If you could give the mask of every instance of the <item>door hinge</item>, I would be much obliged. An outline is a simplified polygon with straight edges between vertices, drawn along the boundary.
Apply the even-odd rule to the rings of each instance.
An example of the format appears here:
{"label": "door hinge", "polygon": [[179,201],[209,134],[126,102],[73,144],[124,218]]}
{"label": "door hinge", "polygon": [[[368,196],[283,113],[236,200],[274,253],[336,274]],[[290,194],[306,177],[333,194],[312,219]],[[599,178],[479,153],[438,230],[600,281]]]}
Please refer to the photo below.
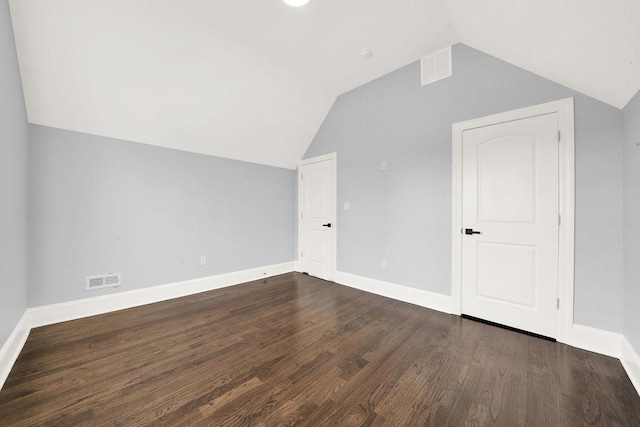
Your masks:
{"label": "door hinge", "polygon": [[560,300],[561,299],[557,298],[557,309],[561,308],[560,307]]}
{"label": "door hinge", "polygon": [[302,211],[301,215],[301,219],[304,219],[304,214]]}
{"label": "door hinge", "polygon": [[558,214],[558,225],[561,226],[561,214]]}
{"label": "door hinge", "polygon": [[558,131],[557,138],[558,136],[558,142],[561,142],[561,131]]}
{"label": "door hinge", "polygon": [[304,257],[304,253],[305,252],[301,251],[301,257]]}
{"label": "door hinge", "polygon": [[305,179],[304,178],[304,176],[302,173],[301,175],[301,180]]}

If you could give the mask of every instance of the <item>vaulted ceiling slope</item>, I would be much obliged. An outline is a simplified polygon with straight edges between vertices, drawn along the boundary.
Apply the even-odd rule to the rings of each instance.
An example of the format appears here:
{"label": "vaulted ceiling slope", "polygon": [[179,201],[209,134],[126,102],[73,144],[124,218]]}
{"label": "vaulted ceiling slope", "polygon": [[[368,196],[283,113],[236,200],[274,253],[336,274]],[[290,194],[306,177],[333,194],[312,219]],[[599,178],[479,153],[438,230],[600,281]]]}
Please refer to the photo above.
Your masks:
{"label": "vaulted ceiling slope", "polygon": [[[10,0],[11,9],[29,122],[49,126],[287,168],[295,168],[338,95],[440,49],[459,41],[615,106],[622,108],[640,87],[640,2],[636,0],[541,0],[531,1],[491,0],[311,0],[305,7],[293,8],[278,0]],[[358,54],[365,47],[374,53],[366,60]]]}
{"label": "vaulted ceiling slope", "polygon": [[640,0],[634,0],[465,0],[444,0],[452,24],[459,41],[477,49],[616,107],[623,108],[640,88]]}
{"label": "vaulted ceiling slope", "polygon": [[[303,8],[292,8],[279,0],[12,0],[10,4],[29,121],[33,123],[281,167],[295,168],[338,94],[387,73],[455,40],[441,4],[436,0],[313,0]],[[362,47],[372,48],[373,56],[365,61],[358,53]]]}

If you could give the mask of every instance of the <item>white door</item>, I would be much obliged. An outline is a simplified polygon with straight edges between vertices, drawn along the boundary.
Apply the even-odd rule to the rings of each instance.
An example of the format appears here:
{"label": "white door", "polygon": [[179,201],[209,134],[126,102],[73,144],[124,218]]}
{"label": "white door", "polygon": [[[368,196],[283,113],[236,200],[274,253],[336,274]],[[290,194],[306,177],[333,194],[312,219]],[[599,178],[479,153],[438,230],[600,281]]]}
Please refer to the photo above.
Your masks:
{"label": "white door", "polygon": [[313,276],[328,280],[333,280],[334,257],[335,221],[335,196],[334,192],[335,172],[335,155],[331,155],[303,160],[299,165],[299,256],[300,270]]}
{"label": "white door", "polygon": [[559,197],[559,151],[558,114],[554,113],[477,128],[464,131],[462,142],[462,313],[468,315],[554,338],[557,332]]}

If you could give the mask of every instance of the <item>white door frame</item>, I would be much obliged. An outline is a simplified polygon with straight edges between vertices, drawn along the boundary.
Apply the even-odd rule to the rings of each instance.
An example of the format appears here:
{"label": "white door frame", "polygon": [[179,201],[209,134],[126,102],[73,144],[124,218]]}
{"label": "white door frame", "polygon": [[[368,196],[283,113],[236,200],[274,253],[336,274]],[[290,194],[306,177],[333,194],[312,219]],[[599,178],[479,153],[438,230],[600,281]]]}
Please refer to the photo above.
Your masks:
{"label": "white door frame", "polygon": [[453,303],[452,314],[462,315],[462,227],[462,148],[463,132],[467,130],[530,117],[554,113],[558,114],[560,135],[559,154],[559,207],[561,218],[559,230],[559,261],[558,294],[559,302],[557,332],[557,341],[570,344],[573,321],[574,297],[574,260],[575,208],[574,103],[573,97],[561,100],[547,103],[458,123],[453,124],[452,129],[453,142],[452,209],[452,297]]}
{"label": "white door frame", "polygon": [[298,225],[296,266],[296,270],[300,272],[300,257],[301,237],[303,232],[301,219],[302,203],[302,198],[301,193],[302,189],[301,180],[301,170],[303,165],[328,160],[333,160],[331,173],[333,178],[333,203],[334,209],[332,226],[329,230],[332,235],[332,257],[331,261],[332,265],[330,273],[330,281],[334,281],[336,272],[337,250],[337,176],[337,153],[333,152],[328,154],[301,160],[298,162],[297,177],[297,185],[298,189],[297,193],[297,221]]}

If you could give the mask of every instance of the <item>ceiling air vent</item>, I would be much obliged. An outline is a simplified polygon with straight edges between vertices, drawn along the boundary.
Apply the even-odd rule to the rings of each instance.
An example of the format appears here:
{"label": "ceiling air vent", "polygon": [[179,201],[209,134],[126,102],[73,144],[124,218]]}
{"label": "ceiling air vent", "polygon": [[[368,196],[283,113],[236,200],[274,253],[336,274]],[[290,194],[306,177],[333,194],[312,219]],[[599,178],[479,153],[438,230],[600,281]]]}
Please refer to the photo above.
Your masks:
{"label": "ceiling air vent", "polygon": [[423,86],[448,77],[452,76],[452,62],[451,47],[449,47],[422,59],[421,60],[421,83]]}
{"label": "ceiling air vent", "polygon": [[121,273],[107,273],[107,274],[88,276],[86,276],[85,285],[85,289],[88,290],[113,287],[119,287],[121,280]]}

